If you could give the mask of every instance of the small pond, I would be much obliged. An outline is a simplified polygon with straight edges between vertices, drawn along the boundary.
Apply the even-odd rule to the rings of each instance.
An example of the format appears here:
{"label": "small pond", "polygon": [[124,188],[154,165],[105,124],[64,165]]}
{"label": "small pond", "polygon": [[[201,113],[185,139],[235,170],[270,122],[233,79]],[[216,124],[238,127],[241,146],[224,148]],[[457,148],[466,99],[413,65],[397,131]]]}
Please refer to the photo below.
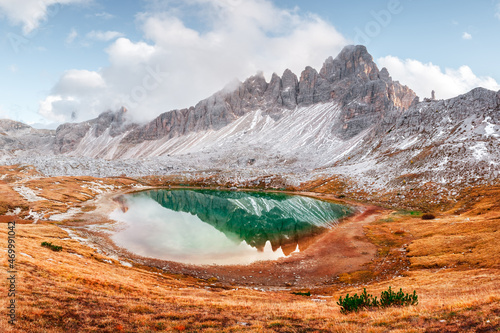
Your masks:
{"label": "small pond", "polygon": [[116,244],[135,254],[154,258],[198,265],[207,264],[247,264],[255,261],[276,259],[307,248],[314,237],[335,225],[338,219],[352,213],[349,207],[307,197],[277,193],[201,190],[167,190],[159,189],[128,194],[117,198],[122,207],[111,214],[113,220],[120,222],[118,230],[110,237]]}

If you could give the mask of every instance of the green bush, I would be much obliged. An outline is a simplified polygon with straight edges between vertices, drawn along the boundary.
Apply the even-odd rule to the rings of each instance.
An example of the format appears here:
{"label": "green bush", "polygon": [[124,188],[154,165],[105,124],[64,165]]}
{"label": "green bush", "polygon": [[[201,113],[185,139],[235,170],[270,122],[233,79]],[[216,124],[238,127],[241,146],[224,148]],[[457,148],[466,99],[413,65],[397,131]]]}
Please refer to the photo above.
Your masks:
{"label": "green bush", "polygon": [[380,306],[385,307],[393,305],[401,306],[405,306],[414,305],[418,304],[418,297],[414,289],[413,294],[406,294],[402,291],[402,287],[396,294],[390,287],[387,291],[382,291],[380,299]]}
{"label": "green bush", "polygon": [[397,306],[401,306],[418,305],[418,297],[415,290],[412,294],[404,294],[401,288],[399,292],[396,293],[392,291],[391,287],[386,291],[382,292],[379,300],[366,292],[366,288],[364,288],[363,292],[359,297],[356,293],[352,296],[346,295],[345,298],[340,297],[337,303],[341,308],[341,313],[347,313],[369,308],[380,307],[387,307],[392,305]]}
{"label": "green bush", "polygon": [[52,250],[52,251],[56,251],[57,252],[62,250],[62,246],[53,245],[52,243],[48,242],[43,242],[42,241],[41,246],[46,247]]}
{"label": "green bush", "polygon": [[366,293],[366,288],[364,288],[363,292],[359,297],[356,293],[352,296],[346,295],[344,300],[341,295],[337,303],[341,308],[341,313],[346,313],[351,312],[370,307],[375,307],[379,306],[379,302],[375,296],[375,298],[370,294]]}
{"label": "green bush", "polygon": [[406,215],[417,216],[421,215],[421,212],[419,211],[400,210],[391,214]]}
{"label": "green bush", "polygon": [[305,292],[292,292],[292,294],[302,296],[311,296],[311,292],[309,291]]}

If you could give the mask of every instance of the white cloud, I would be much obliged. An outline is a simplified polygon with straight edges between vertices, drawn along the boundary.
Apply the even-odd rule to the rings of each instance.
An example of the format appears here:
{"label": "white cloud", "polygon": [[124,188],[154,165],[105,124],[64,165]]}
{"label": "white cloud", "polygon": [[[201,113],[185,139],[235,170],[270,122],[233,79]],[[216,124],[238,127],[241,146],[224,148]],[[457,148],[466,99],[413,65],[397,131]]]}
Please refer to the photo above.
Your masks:
{"label": "white cloud", "polygon": [[464,32],[462,36],[462,39],[466,40],[470,40],[472,39],[472,35],[470,33]]}
{"label": "white cloud", "polygon": [[67,44],[71,44],[75,39],[78,35],[78,33],[73,27],[67,36],[65,41]]}
{"label": "white cloud", "polygon": [[[81,107],[78,112],[79,120],[89,119],[111,107],[115,109],[124,104],[137,121],[149,120],[163,112],[191,106],[214,93],[236,78],[243,80],[262,69],[268,79],[275,70],[280,76],[287,67],[299,75],[308,64],[319,70],[324,60],[329,56],[336,56],[347,43],[346,39],[331,25],[316,16],[300,13],[297,9],[287,10],[276,7],[270,0],[190,0],[182,2],[179,7],[161,11],[157,10],[139,14],[137,22],[143,29],[144,41],[132,41],[126,38],[118,38],[107,49],[110,65],[96,72],[102,79],[104,86],[98,89],[95,96],[82,93],[80,88],[63,88],[62,77],[45,103],[50,105],[52,96],[62,96],[67,100],[73,97],[73,103],[59,104],[54,114],[71,114],[74,108]],[[199,31],[190,28],[183,20],[191,19],[190,15],[203,18],[204,29]]]}
{"label": "white cloud", "polygon": [[497,0],[497,3],[495,9],[495,17],[500,20],[500,1]]}
{"label": "white cloud", "polygon": [[13,64],[9,66],[9,70],[13,73],[19,72],[18,71],[18,67],[14,64]]}
{"label": "white cloud", "polygon": [[123,36],[125,35],[121,33],[116,31],[96,31],[94,30],[86,34],[86,38],[91,40],[102,41],[106,42]]}
{"label": "white cloud", "polygon": [[114,18],[115,16],[109,13],[105,12],[99,12],[101,13],[97,13],[96,12],[95,17],[100,18],[107,20]]}
{"label": "white cloud", "polygon": [[107,90],[106,84],[100,74],[94,71],[82,70],[70,70],[64,73],[52,90],[53,93],[44,100],[40,102],[39,113],[46,118],[56,122],[62,122],[80,119],[82,110],[90,109],[91,110],[95,107],[102,107],[107,106],[102,102],[107,100],[106,94]]}
{"label": "white cloud", "polygon": [[57,122],[63,122],[67,121],[72,118],[70,113],[69,116],[63,112],[62,114],[57,114],[57,111],[54,109],[57,107],[57,103],[63,100],[62,96],[56,95],[50,95],[44,100],[40,101],[39,112],[42,116]]}
{"label": "white cloud", "polygon": [[97,72],[85,70],[67,70],[64,74],[59,80],[59,81],[53,89],[57,91],[60,94],[70,94],[72,91],[77,90],[82,93],[86,93],[88,92],[93,93],[97,89],[101,89],[107,87],[102,77]]}
{"label": "white cloud", "polygon": [[0,0],[0,16],[6,16],[14,25],[23,25],[23,34],[28,34],[40,26],[39,25],[50,17],[58,14],[60,4],[61,5],[83,3],[89,2],[91,0]]}
{"label": "white cloud", "polygon": [[388,56],[376,60],[380,67],[386,67],[394,80],[398,80],[403,84],[407,85],[417,93],[421,97],[430,97],[432,89],[436,91],[436,97],[441,99],[451,98],[469,91],[477,87],[482,87],[496,91],[500,89],[500,85],[491,77],[477,77],[468,66],[462,66],[457,69],[446,68],[443,73],[440,67],[429,63],[425,64],[416,60],[409,59],[403,60],[392,56]]}

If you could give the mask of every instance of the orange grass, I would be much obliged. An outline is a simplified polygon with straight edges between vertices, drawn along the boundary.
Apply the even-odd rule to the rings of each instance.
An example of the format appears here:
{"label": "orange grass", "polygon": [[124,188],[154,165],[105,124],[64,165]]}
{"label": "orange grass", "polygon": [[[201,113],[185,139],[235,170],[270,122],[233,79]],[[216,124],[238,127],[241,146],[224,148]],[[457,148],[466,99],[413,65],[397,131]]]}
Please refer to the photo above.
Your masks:
{"label": "orange grass", "polygon": [[[481,189],[482,197],[470,205],[465,196],[447,213],[440,214],[436,220],[425,221],[418,217],[392,211],[364,228],[366,236],[377,248],[377,254],[370,263],[358,271],[347,271],[331,279],[331,284],[306,287],[313,293],[311,297],[292,295],[292,290],[258,290],[166,273],[157,269],[136,264],[127,268],[115,258],[106,257],[94,249],[69,238],[66,232],[54,224],[40,221],[36,224],[17,224],[17,322],[15,326],[8,324],[6,315],[7,285],[3,274],[0,286],[0,332],[269,332],[492,332],[500,330],[500,275],[498,233],[500,210],[495,206],[496,190]],[[22,169],[7,168],[10,180],[0,183],[0,190],[9,195],[2,200],[11,208],[22,204],[33,210],[48,211],[65,211],[73,206],[93,210],[93,204],[85,205],[98,194],[85,187],[88,183],[101,181],[106,184],[126,189],[135,183],[129,179],[96,179],[84,177],[72,178],[68,177],[27,179]],[[361,292],[365,286],[369,293],[376,295],[390,286],[408,292],[417,291],[420,303],[416,306],[380,309],[342,315],[336,303],[338,297]],[[10,189],[20,182],[37,192],[46,201],[27,202]],[[7,233],[7,221],[14,217],[0,216],[0,263],[5,273],[7,262],[5,248]],[[55,252],[40,245],[45,241],[63,247],[63,251]],[[468,208],[461,215],[452,215],[461,209],[460,202]],[[28,168],[31,177],[35,173]]]}

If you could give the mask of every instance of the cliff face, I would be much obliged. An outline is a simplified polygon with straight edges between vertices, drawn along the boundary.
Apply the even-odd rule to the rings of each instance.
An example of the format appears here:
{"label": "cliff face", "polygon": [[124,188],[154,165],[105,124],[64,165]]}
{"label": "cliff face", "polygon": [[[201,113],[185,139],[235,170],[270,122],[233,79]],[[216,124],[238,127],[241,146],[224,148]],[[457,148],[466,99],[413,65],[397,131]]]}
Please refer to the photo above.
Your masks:
{"label": "cliff face", "polygon": [[188,109],[176,110],[164,113],[148,124],[133,131],[124,138],[123,143],[136,144],[149,140],[156,140],[167,137],[171,138],[193,132],[211,129],[220,129],[250,111],[258,109],[272,111],[277,117],[276,110],[283,110],[320,103],[335,102],[340,104],[343,111],[341,115],[346,124],[336,130],[340,136],[347,139],[352,137],[384,117],[387,112],[400,112],[409,107],[416,95],[412,90],[392,80],[385,69],[380,72],[364,46],[351,46],[346,48],[334,59],[328,57],[319,73],[311,67],[306,67],[298,81],[296,75],[287,69],[281,77],[274,73],[268,84],[261,73],[247,79],[233,92],[219,92]]}
{"label": "cliff face", "polygon": [[15,121],[4,119],[0,119],[0,160],[14,157],[25,154],[27,151],[36,150],[50,152],[53,146],[55,131],[35,129],[28,125]]}
{"label": "cliff face", "polygon": [[55,145],[54,149],[56,153],[60,153],[62,154],[74,151],[81,142],[84,137],[88,135],[95,137],[99,137],[107,131],[111,137],[115,137],[126,131],[130,130],[137,127],[137,125],[127,123],[125,117],[127,109],[121,108],[119,111],[115,112],[108,111],[101,114],[98,118],[88,121],[74,124],[72,123],[68,123],[61,125],[56,129],[55,138]]}
{"label": "cliff face", "polygon": [[118,151],[124,151],[126,145],[135,145],[148,141],[168,139],[206,130],[218,130],[250,112],[259,109],[267,112],[277,119],[288,110],[320,103],[335,103],[340,105],[342,109],[341,116],[343,124],[335,130],[339,137],[346,139],[352,138],[371,125],[384,119],[388,114],[399,113],[408,108],[416,95],[412,90],[392,80],[385,69],[379,70],[364,46],[351,46],[345,48],[335,59],[331,57],[326,60],[319,73],[309,66],[301,73],[300,80],[287,68],[281,77],[276,74],[272,75],[270,82],[266,82],[262,73],[253,76],[238,85],[236,89],[230,92],[223,90],[200,102],[193,107],[163,113],[154,120],[143,126],[124,126],[124,110],[114,113],[106,112],[94,120],[78,124],[64,124],[57,129],[55,150],[59,153],[69,153],[75,150],[86,135],[98,137],[104,133],[108,127],[112,137],[128,132],[120,142],[122,146]]}
{"label": "cliff face", "polygon": [[[450,100],[419,100],[411,89],[393,80],[385,68],[379,70],[364,46],[348,46],[336,58],[328,57],[319,71],[307,66],[299,77],[287,69],[281,76],[273,74],[268,83],[262,74],[257,74],[236,85],[234,89],[225,89],[189,108],[164,113],[145,125],[133,124],[126,121],[126,110],[102,113],[98,118],[82,123],[61,125],[55,133],[43,135],[38,132],[22,137],[32,129],[22,124],[0,126],[0,143],[15,150],[15,154],[3,149],[4,156],[24,156],[11,163],[29,163],[50,174],[96,174],[100,175],[181,173],[185,171],[218,170],[227,173],[265,173],[305,175],[324,172],[328,175],[341,174],[364,181],[365,185],[382,186],[406,184],[417,175],[422,182],[440,182],[444,184],[462,184],[480,181],[490,182],[500,175],[500,153],[497,148],[500,137],[500,93],[478,88]],[[55,154],[53,159],[36,156]],[[105,163],[107,172],[95,163]],[[73,162],[65,164],[60,162],[66,158]]]}

